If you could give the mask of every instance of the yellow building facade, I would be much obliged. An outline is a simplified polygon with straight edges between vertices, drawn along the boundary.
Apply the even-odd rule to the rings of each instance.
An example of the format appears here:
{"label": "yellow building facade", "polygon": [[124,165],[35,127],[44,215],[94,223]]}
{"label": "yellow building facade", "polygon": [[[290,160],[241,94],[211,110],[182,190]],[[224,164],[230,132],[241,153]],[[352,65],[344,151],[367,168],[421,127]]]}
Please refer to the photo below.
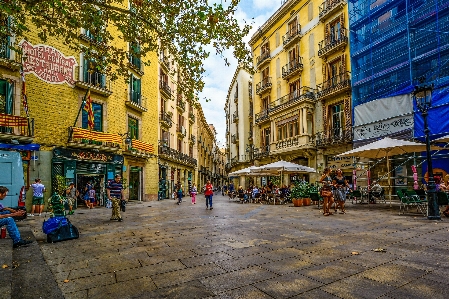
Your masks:
{"label": "yellow building facade", "polygon": [[[93,183],[100,203],[104,205],[105,185],[117,174],[122,175],[125,191],[125,196],[131,200],[154,200],[158,198],[158,165],[156,156],[158,137],[158,98],[159,94],[158,77],[158,58],[155,53],[141,59],[131,55],[127,70],[129,78],[122,78],[112,81],[95,68],[95,61],[90,61],[85,58],[83,53],[75,52],[60,40],[50,37],[44,44],[37,36],[37,32],[31,24],[26,40],[16,40],[12,37],[6,41],[1,41],[3,46],[0,61],[0,81],[3,91],[0,97],[10,104],[5,105],[0,111],[4,120],[1,124],[0,143],[17,145],[24,158],[24,172],[27,186],[38,176],[47,188],[46,198],[73,181],[83,195],[85,186],[89,181]],[[88,113],[81,107],[90,94],[94,119],[93,129],[88,129]],[[87,44],[95,41],[95,36],[81,27],[79,31],[80,43]],[[128,51],[134,45],[121,41],[115,28],[108,28],[115,38],[115,44]],[[22,103],[22,86],[26,83],[26,93],[29,110],[29,122],[26,116]],[[19,45],[23,50],[22,58],[10,48]],[[20,69],[24,70],[25,83],[21,78]],[[152,62],[150,66],[144,66],[145,59]],[[28,192],[27,197],[33,196]]]}
{"label": "yellow building facade", "polygon": [[[313,1],[288,0],[263,24],[250,40],[256,72],[254,76],[254,138],[255,142],[254,157],[258,166],[281,159],[312,167],[321,171],[332,156],[342,152],[352,145],[351,124],[350,76],[347,2],[338,0]],[[311,174],[309,180],[314,181],[318,178],[318,174]],[[284,183],[288,183],[297,178],[292,177],[290,181],[284,177]]]}

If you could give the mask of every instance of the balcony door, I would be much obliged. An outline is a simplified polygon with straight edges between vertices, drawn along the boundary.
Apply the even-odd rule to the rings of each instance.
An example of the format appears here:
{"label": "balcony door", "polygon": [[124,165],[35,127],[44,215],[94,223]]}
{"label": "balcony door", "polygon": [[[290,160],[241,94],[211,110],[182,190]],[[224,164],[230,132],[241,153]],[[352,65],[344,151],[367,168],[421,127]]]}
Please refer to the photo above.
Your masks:
{"label": "balcony door", "polygon": [[298,97],[299,95],[300,85],[300,81],[298,80],[294,82],[289,84],[289,91],[290,99],[294,99]]}
{"label": "balcony door", "polygon": [[339,104],[339,105],[332,106],[332,128],[331,132],[332,134],[332,138],[334,138],[338,139],[342,137],[343,132],[343,128],[342,128],[344,121],[344,108],[343,104]]}
{"label": "balcony door", "polygon": [[[13,114],[13,91],[14,87],[13,83],[11,83],[5,80],[0,80],[0,114],[9,114],[9,115]],[[10,127],[6,127],[0,126],[0,132],[3,133],[12,133],[12,128]]]}
{"label": "balcony door", "polygon": [[338,19],[334,22],[330,23],[330,27],[329,25],[330,31],[330,42],[333,43],[339,40],[340,40],[341,30],[341,23],[339,18],[336,18]]}

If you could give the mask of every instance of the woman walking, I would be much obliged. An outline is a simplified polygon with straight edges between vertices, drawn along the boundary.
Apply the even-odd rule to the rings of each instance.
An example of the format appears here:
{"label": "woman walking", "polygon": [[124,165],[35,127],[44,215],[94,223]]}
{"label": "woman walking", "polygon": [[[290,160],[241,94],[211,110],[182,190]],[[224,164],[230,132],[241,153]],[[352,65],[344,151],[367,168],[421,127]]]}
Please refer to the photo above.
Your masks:
{"label": "woman walking", "polygon": [[335,200],[336,200],[335,212],[337,212],[338,207],[340,206],[341,210],[340,214],[345,214],[345,212],[346,188],[350,188],[348,182],[343,175],[341,169],[337,169],[336,174],[336,175],[333,179],[334,192],[333,192]]}
{"label": "woman walking", "polygon": [[323,215],[326,216],[332,215],[332,213],[330,213],[329,209],[333,202],[332,185],[332,180],[330,176],[330,170],[329,168],[325,168],[323,174],[320,179],[320,183],[322,183],[323,184],[320,192],[322,197],[323,197]]}
{"label": "woman walking", "polygon": [[212,210],[213,209],[212,204],[213,190],[213,186],[210,181],[211,180],[208,180],[206,185],[205,186],[205,194],[204,192],[206,199],[206,208],[207,210],[210,206],[210,210]]}

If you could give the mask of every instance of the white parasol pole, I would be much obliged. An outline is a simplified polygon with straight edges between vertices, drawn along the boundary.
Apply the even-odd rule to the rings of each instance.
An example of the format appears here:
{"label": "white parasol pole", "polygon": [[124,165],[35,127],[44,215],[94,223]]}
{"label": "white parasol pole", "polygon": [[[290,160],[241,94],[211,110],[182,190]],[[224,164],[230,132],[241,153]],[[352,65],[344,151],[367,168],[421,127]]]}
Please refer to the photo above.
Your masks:
{"label": "white parasol pole", "polygon": [[389,195],[390,201],[390,207],[392,207],[392,197],[391,182],[390,167],[389,154],[388,154],[389,152],[387,151],[387,157],[386,155],[387,160],[387,164],[388,178]]}

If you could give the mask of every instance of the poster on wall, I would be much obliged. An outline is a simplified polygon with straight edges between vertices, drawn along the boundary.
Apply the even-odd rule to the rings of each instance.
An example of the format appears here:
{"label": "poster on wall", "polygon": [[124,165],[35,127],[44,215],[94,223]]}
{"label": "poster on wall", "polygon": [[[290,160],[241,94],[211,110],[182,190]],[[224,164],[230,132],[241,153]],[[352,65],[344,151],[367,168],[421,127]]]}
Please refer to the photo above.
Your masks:
{"label": "poster on wall", "polygon": [[34,45],[23,39],[19,44],[23,51],[23,70],[24,74],[33,74],[40,79],[51,84],[61,84],[66,83],[73,88],[75,84],[74,67],[78,66],[76,59],[72,56],[66,56],[56,48],[42,44]]}
{"label": "poster on wall", "polygon": [[405,166],[398,166],[395,171],[395,177],[396,177],[395,181],[395,185],[398,186],[406,186],[407,184],[407,170]]}

